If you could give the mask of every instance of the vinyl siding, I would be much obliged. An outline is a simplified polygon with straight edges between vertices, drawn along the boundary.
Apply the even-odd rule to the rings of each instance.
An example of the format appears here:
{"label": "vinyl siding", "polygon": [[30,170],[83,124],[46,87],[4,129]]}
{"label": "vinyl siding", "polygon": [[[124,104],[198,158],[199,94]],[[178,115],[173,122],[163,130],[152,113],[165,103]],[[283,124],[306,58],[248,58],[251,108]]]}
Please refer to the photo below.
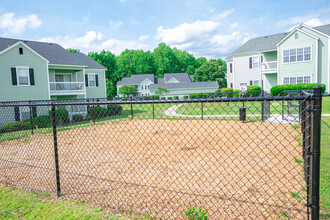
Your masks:
{"label": "vinyl siding", "polygon": [[252,53],[250,54],[246,54],[239,56],[235,56],[234,61],[233,67],[234,79],[234,86],[233,84],[234,89],[240,89],[240,83],[247,83],[248,86],[250,81],[251,80],[259,80],[260,83],[261,78],[260,67],[260,63],[258,68],[254,68],[250,69],[249,66],[249,57],[254,56],[259,56],[259,54],[257,53]]}
{"label": "vinyl siding", "polygon": [[[23,45],[20,44],[8,51],[0,55],[0,101],[14,101],[18,100],[22,101],[27,100],[44,100],[49,99],[47,74],[47,64],[46,62]],[[34,69],[34,75],[35,85],[29,86],[20,86],[12,85],[11,68],[18,66],[26,66]],[[19,54],[19,47],[23,47],[23,55]]]}
{"label": "vinyl siding", "polygon": [[103,70],[92,70],[86,69],[85,74],[92,73],[94,73],[98,75],[99,86],[97,87],[86,87],[86,98],[106,98],[106,88],[105,71]]}
{"label": "vinyl siding", "polygon": [[[279,57],[279,64],[280,68],[279,79],[279,84],[283,84],[283,77],[290,76],[308,75],[312,75],[312,82],[316,82],[316,73],[315,75],[316,69],[316,40],[310,36],[298,31],[296,31],[284,41],[279,45],[280,52]],[[306,46],[311,46],[311,61],[300,62],[294,63],[287,63],[283,64],[283,50],[293,48],[305,47]],[[299,36],[298,39],[295,39],[295,33],[298,33]]]}

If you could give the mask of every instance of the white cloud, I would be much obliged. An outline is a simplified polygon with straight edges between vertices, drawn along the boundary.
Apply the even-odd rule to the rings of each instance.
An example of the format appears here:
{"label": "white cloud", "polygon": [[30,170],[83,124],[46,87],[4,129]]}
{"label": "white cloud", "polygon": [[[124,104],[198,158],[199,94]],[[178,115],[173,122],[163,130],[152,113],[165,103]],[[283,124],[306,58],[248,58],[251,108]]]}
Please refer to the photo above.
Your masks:
{"label": "white cloud", "polygon": [[238,27],[239,23],[237,22],[233,23],[229,26],[232,30],[233,29],[237,27]]}
{"label": "white cloud", "polygon": [[15,17],[15,13],[7,13],[0,16],[0,28],[5,30],[5,35],[10,34],[18,34],[23,32],[27,29],[35,29],[41,26],[42,22],[38,17],[36,14],[31,14],[27,16]]}
{"label": "white cloud", "polygon": [[122,21],[116,21],[110,20],[109,23],[110,27],[114,28],[118,28],[124,24]]}
{"label": "white cloud", "polygon": [[150,36],[148,35],[142,35],[139,37],[139,41],[143,41],[147,40]]}
{"label": "white cloud", "polygon": [[[196,21],[195,23],[187,24],[185,23],[173,28],[165,29],[161,26],[157,29],[157,34],[156,38],[165,43],[176,48],[187,51],[192,53],[196,56],[205,56],[208,58],[215,58],[227,56],[230,53],[243,43],[255,36],[247,33],[242,33],[238,31],[227,33],[227,28],[222,28],[220,22],[208,21]],[[230,26],[237,27],[239,23],[235,23]]]}
{"label": "white cloud", "polygon": [[138,49],[149,50],[151,49],[149,45],[143,44],[138,41],[130,40],[125,41],[125,40],[110,39],[105,41],[102,44],[96,48],[100,51],[104,49],[104,50],[108,50],[118,55],[126,49]]}
{"label": "white cloud", "polygon": [[321,20],[317,18],[312,18],[304,22],[305,24],[312,27],[319,26],[329,23],[324,20]]}
{"label": "white cloud", "polygon": [[92,31],[88,31],[84,36],[80,37],[78,37],[74,35],[67,35],[63,37],[61,36],[53,38],[49,37],[40,39],[40,41],[52,42],[57,43],[64,47],[65,48],[73,48],[80,49],[85,52],[94,51],[96,46],[97,42],[103,39],[103,34],[99,32]]}
{"label": "white cloud", "polygon": [[161,39],[164,42],[170,44],[184,43],[188,41],[190,41],[201,38],[207,38],[212,33],[218,29],[221,24],[219,22],[207,21],[201,21],[199,20],[194,23],[189,24],[187,23],[182,24],[174,28],[164,29],[162,26],[158,27],[157,32],[157,39]]}
{"label": "white cloud", "polygon": [[235,10],[235,8],[231,8],[233,9],[229,9],[222,12],[214,16],[213,17],[214,20],[220,20],[225,18],[232,14]]}

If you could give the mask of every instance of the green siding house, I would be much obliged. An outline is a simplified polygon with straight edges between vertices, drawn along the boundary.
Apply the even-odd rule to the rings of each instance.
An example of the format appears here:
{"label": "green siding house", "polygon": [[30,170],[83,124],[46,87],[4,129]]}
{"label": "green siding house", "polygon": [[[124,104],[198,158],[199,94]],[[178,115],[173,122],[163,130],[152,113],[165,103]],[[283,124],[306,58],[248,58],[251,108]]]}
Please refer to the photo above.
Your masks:
{"label": "green siding house", "polygon": [[189,75],[186,73],[166,73],[163,78],[154,78],[154,74],[150,74],[132,75],[123,79],[117,83],[117,92],[119,95],[119,97],[123,97],[123,95],[119,94],[119,88],[124,85],[132,85],[136,86],[138,92],[137,96],[146,96],[155,95],[156,90],[160,87],[162,88],[166,88],[170,91],[163,96],[177,96],[181,98],[185,95],[193,94],[210,93],[214,93],[219,86],[216,81],[208,82],[193,82],[193,76]]}
{"label": "green siding house", "polygon": [[[0,102],[7,101],[51,100],[75,99],[90,98],[106,98],[105,67],[94,61],[84,54],[80,53],[70,53],[58,44],[5,38],[0,38]],[[6,116],[8,122],[26,119],[23,115],[30,115],[22,109],[16,110],[16,115],[14,111]],[[38,111],[33,115],[39,115],[46,113]],[[72,114],[75,111],[70,109]]]}
{"label": "green siding house", "polygon": [[227,78],[228,86],[238,90],[241,83],[248,83],[248,85],[261,85],[267,92],[272,87],[276,85],[294,84],[301,83],[322,83],[326,85],[326,92],[330,94],[330,29],[330,25],[326,25],[315,27],[309,27],[303,23],[289,32],[255,38],[248,41],[231,54],[227,59]]}

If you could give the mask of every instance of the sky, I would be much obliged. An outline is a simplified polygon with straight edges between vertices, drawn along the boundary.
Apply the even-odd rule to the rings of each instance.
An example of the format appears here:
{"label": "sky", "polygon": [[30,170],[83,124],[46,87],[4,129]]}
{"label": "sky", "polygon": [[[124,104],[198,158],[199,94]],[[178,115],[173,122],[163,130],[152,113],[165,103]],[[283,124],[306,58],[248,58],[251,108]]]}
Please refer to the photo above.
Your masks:
{"label": "sky", "polygon": [[65,48],[72,48],[79,49],[86,54],[91,51],[98,52],[104,49],[118,55],[126,49],[140,49],[152,51],[159,43],[164,42],[172,47],[187,51],[197,57],[203,56],[209,59],[214,58],[224,58],[248,40],[255,37],[269,35],[289,31],[297,25],[304,23],[312,27],[330,23],[330,0],[302,0],[298,1],[282,0],[271,1],[237,0],[226,1],[218,0],[91,0],[57,0],[53,1],[43,0],[0,0],[0,37],[58,43]]}

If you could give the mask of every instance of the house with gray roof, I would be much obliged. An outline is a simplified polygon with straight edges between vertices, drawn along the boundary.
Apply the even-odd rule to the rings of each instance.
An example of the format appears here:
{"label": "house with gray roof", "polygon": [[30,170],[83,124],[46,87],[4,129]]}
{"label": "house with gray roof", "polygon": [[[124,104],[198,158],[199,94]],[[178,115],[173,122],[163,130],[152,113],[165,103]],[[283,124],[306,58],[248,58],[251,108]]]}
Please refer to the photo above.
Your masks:
{"label": "house with gray roof", "polygon": [[121,98],[124,95],[119,94],[119,88],[124,85],[133,85],[137,87],[138,92],[137,96],[146,96],[155,95],[156,90],[160,87],[162,88],[166,88],[170,91],[164,96],[176,96],[183,97],[184,95],[205,93],[214,93],[219,86],[216,81],[208,82],[193,82],[193,76],[189,75],[186,73],[166,73],[163,78],[155,78],[153,74],[149,74],[133,75],[129,77],[123,79],[117,83],[117,92]]}
{"label": "house with gray roof", "polygon": [[[70,53],[58,44],[5,38],[0,38],[0,101],[53,100],[91,98],[106,98],[106,87],[105,72],[106,68],[101,65],[82,53]],[[30,113],[19,108],[18,115],[16,110],[15,120],[24,120]],[[39,115],[39,113],[33,113],[33,115]]]}
{"label": "house with gray roof", "polygon": [[228,87],[235,89],[239,89],[241,83],[246,83],[249,85],[259,85],[268,92],[272,86],[281,85],[303,83],[321,83],[326,84],[327,93],[330,93],[330,44],[330,24],[316,27],[310,27],[304,24],[301,24],[289,32],[282,33],[254,38],[249,40],[233,52],[226,58],[227,62],[227,79]]}

